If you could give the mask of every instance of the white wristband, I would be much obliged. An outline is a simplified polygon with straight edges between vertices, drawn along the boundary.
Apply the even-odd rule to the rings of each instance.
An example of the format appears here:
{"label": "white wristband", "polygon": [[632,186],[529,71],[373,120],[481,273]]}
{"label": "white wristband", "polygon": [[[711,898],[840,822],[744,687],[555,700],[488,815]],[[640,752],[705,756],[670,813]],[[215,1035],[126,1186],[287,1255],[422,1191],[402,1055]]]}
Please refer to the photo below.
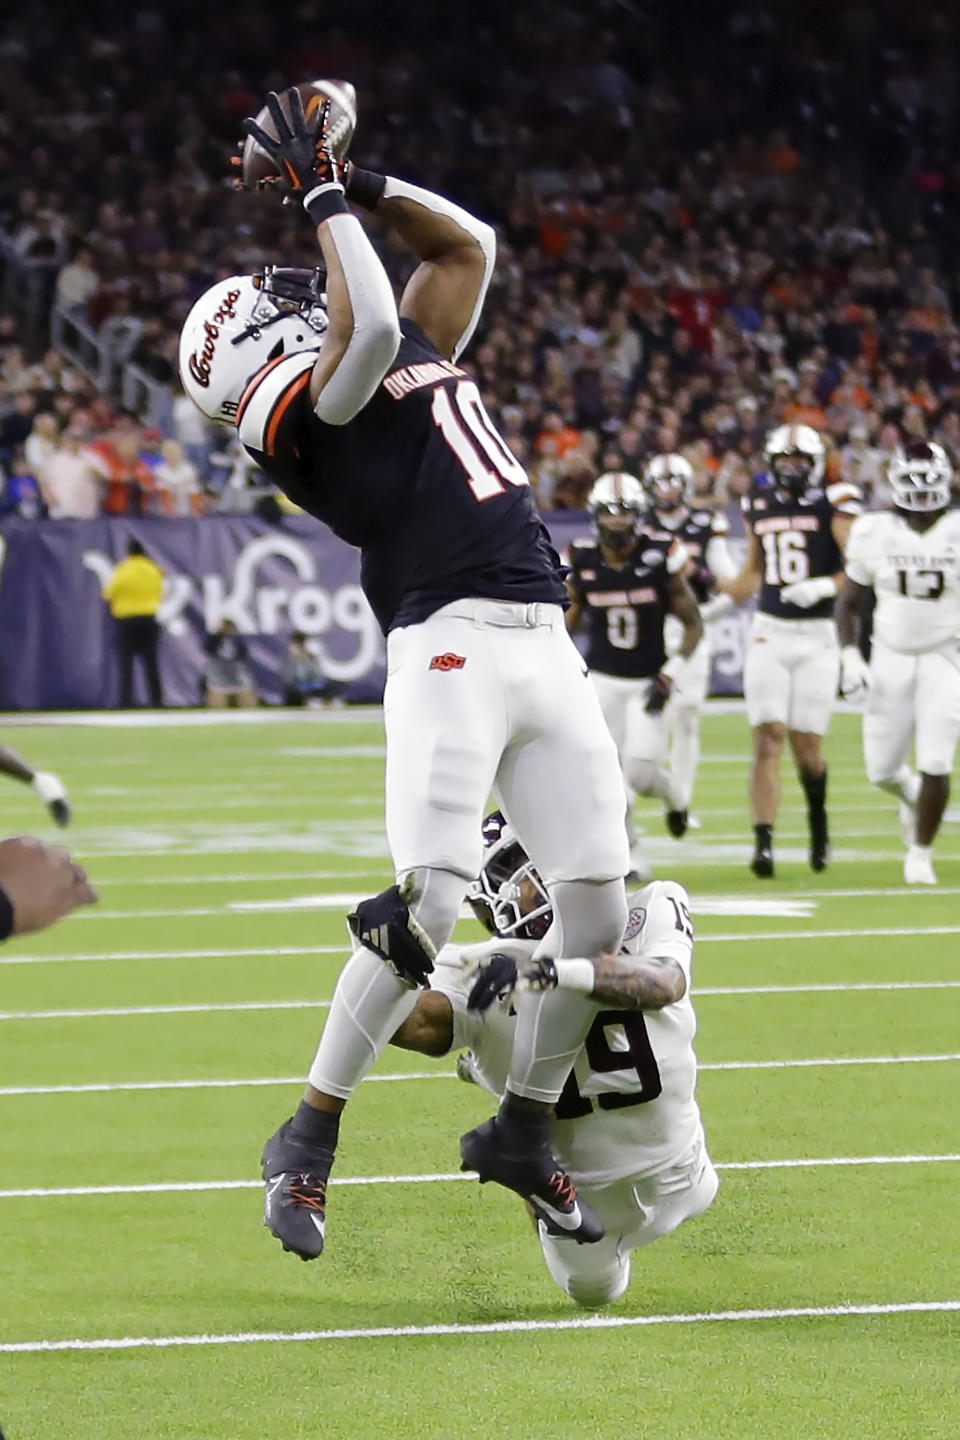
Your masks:
{"label": "white wristband", "polygon": [[671,682],[675,682],[678,674],[681,673],[686,658],[677,653],[668,660],[660,669],[660,674],[668,678]]}
{"label": "white wristband", "polygon": [[557,975],[557,987],[577,991],[584,994],[589,994],[593,991],[596,981],[594,966],[590,959],[559,959],[554,962]]}

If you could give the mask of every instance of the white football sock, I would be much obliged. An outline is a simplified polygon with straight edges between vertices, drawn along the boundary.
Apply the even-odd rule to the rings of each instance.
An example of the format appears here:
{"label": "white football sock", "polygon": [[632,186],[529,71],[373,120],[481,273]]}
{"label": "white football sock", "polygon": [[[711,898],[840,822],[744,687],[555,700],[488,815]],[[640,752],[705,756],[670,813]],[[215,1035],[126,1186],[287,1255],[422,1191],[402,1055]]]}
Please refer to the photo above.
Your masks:
{"label": "white football sock", "polygon": [[672,717],[672,744],[670,766],[676,796],[680,803],[673,808],[685,810],[690,807],[699,764],[700,752],[700,713],[696,708],[689,706],[675,708]]}

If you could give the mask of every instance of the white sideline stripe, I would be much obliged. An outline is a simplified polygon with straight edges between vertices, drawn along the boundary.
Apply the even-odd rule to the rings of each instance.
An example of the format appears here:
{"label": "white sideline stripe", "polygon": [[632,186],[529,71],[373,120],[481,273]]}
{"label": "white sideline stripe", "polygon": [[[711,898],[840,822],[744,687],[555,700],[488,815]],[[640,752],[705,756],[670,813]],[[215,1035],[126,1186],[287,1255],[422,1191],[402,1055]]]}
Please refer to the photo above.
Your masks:
{"label": "white sideline stripe", "polygon": [[[35,1095],[244,1088],[303,1085],[303,1075],[294,1076],[134,1082],[99,1082],[76,1085],[26,1086],[0,1087],[0,1098]],[[821,1058],[700,1063],[699,1072],[881,1065],[948,1063],[960,1060],[960,1052],[946,1054]],[[458,1078],[455,1070],[425,1072],[395,1072],[367,1076],[364,1083],[387,1083],[426,1080],[448,1080]]]}
{"label": "white sideline stripe", "polygon": [[663,1325],[841,1317],[885,1316],[912,1313],[939,1313],[960,1311],[960,1300],[946,1300],[853,1305],[847,1303],[830,1306],[753,1309],[630,1316],[592,1316],[550,1320],[506,1321],[303,1331],[246,1332],[169,1336],[27,1341],[0,1343],[0,1353],[36,1353],[56,1351],[100,1351],[287,1342],[420,1337],[445,1335],[496,1334],[612,1329]]}
{"label": "white sideline stripe", "polygon": [[[324,1009],[332,1002],[328,999],[206,1003],[0,1012],[0,1021],[19,1021],[237,1012]],[[823,993],[866,992],[960,989],[960,980],[940,980],[936,981],[906,981],[753,986],[705,987],[696,989],[695,997]]]}
{"label": "white sideline stripe", "polygon": [[[189,1193],[260,1189],[263,1182],[254,1178],[222,1181],[164,1182],[119,1185],[8,1189],[0,1191],[0,1199],[83,1197],[135,1194]],[[718,1170],[735,1172],[807,1168],[877,1166],[960,1163],[960,1154],[808,1158],[715,1163]],[[330,1186],[365,1186],[476,1181],[476,1172],[458,1171],[414,1174],[353,1177],[331,1177]]]}
{"label": "white sideline stripe", "polygon": [[[295,956],[317,954],[343,954],[346,959],[348,948],[346,942],[342,945],[318,945],[295,947],[249,947],[197,950],[188,948],[159,951],[123,951],[117,952],[41,955],[0,955],[0,965],[17,965],[90,961],[232,958],[267,956]],[[960,926],[929,926],[923,927],[870,928],[855,929],[734,932],[723,934],[702,934],[697,937],[697,944],[762,942],[800,939],[805,940],[872,937],[916,937],[926,935],[948,935],[960,933]],[[150,912],[130,912],[136,916]],[[179,911],[175,914],[189,914],[193,912]]]}

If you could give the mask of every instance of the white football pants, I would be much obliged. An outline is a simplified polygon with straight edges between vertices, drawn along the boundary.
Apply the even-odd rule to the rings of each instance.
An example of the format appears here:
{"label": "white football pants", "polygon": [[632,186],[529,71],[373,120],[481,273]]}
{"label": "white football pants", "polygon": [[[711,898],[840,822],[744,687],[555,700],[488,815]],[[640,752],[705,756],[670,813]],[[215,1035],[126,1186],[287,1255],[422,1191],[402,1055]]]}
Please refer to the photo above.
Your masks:
{"label": "white football pants", "polygon": [[892,650],[874,637],[871,653],[870,680],[863,720],[863,749],[868,779],[876,784],[893,778],[908,756],[911,744],[915,739],[916,769],[928,775],[948,775],[952,772],[960,730],[960,665],[954,645],[916,655]]}
{"label": "white football pants", "polygon": [[702,1128],[688,1150],[669,1168],[653,1176],[628,1178],[601,1189],[578,1185],[578,1190],[599,1214],[607,1230],[603,1239],[594,1245],[579,1245],[573,1240],[548,1234],[542,1222],[538,1225],[543,1256],[553,1279],[575,1302],[590,1309],[613,1302],[625,1293],[631,1276],[630,1252],[653,1242],[674,1230],[686,1220],[702,1214],[712,1203],[719,1189],[719,1178],[707,1151]]}
{"label": "white football pants", "polygon": [[826,736],[836,700],[839,677],[840,657],[835,624],[831,619],[783,619],[757,611],[745,659],[743,679],[748,720],[751,728],[767,723],[780,723],[797,732]]}

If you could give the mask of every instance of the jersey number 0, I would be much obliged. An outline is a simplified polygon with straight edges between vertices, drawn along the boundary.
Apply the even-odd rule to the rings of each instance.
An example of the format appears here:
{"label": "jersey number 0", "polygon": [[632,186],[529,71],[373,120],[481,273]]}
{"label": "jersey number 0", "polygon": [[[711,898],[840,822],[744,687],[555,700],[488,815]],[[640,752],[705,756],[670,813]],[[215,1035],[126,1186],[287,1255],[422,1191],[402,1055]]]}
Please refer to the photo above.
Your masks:
{"label": "jersey number 0", "polygon": [[469,487],[477,500],[482,501],[503,493],[505,489],[504,481],[515,486],[527,486],[529,482],[524,468],[513,455],[487,415],[476,385],[472,380],[460,380],[453,392],[442,385],[433,391],[431,414],[443,437],[460,462],[466,474]]}

